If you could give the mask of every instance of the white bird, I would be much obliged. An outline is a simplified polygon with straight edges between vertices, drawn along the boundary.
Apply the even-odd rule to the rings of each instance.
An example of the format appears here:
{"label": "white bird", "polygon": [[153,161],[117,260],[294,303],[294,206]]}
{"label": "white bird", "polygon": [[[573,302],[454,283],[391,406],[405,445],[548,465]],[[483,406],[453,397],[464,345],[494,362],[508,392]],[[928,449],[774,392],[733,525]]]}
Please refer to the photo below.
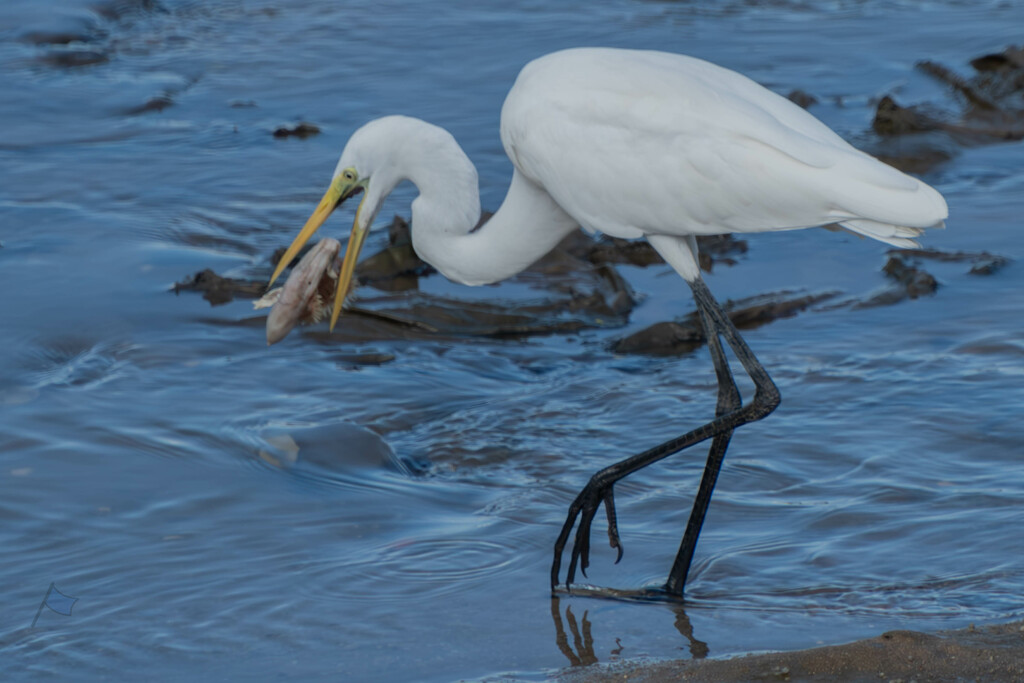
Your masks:
{"label": "white bird", "polygon": [[[938,191],[856,149],[803,109],[736,72],[690,57],[660,52],[585,47],[555,52],[524,66],[502,107],[500,135],[515,172],[501,208],[481,228],[477,171],[450,133],[413,117],[387,116],[361,126],[347,142],[325,196],[276,268],[272,283],[339,203],[363,191],[341,271],[331,324],[332,330],[349,287],[360,248],[383,201],[401,181],[410,180],[420,192],[412,204],[412,243],[417,254],[451,280],[473,286],[503,280],[525,269],[578,227],[621,238],[645,238],[690,286],[705,329],[719,385],[716,418],[702,427],[596,472],[572,504],[555,547],[550,585],[558,584],[562,551],[579,517],[565,584],[571,586],[578,562],[584,574],[588,564],[591,521],[603,502],[608,516],[610,544],[621,552],[613,499],[613,484],[632,472],[701,441],[712,439],[708,461],[683,540],[664,590],[681,597],[697,539],[729,439],[736,427],[768,415],[781,400],[775,385],[704,284],[698,266],[696,236],[800,229],[837,223],[848,230],[897,246],[911,247],[924,228],[942,226],[948,206]],[[719,338],[726,340],[756,386],[754,397],[743,406]]]}

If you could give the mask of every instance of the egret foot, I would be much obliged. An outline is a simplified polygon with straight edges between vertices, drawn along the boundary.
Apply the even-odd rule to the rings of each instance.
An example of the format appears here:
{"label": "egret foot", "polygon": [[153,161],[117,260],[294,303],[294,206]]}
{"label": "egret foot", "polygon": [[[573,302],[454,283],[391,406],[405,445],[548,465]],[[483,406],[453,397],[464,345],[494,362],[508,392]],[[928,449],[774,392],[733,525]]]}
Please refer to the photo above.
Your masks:
{"label": "egret foot", "polygon": [[553,591],[558,582],[562,554],[570,533],[578,517],[579,523],[568,569],[566,587],[572,583],[578,565],[584,577],[589,564],[590,534],[592,522],[600,506],[604,504],[608,521],[608,534],[610,547],[618,551],[615,563],[619,562],[623,555],[623,548],[618,533],[613,491],[614,481],[608,481],[602,476],[609,470],[603,470],[594,475],[570,506],[567,518],[555,544],[554,561],[551,572],[551,586]]}
{"label": "egret foot", "polygon": [[[555,545],[551,576],[552,590],[558,584],[562,554],[573,527],[578,524],[566,578],[566,590],[570,588],[578,565],[584,576],[589,565],[590,533],[593,520],[600,505],[604,502],[608,516],[610,545],[620,551],[616,563],[623,556],[612,494],[614,484],[635,471],[705,440],[712,439],[705,469],[681,545],[665,586],[666,593],[681,597],[697,541],[733,430],[744,424],[761,419],[771,413],[780,402],[779,392],[766,371],[742,338],[724,310],[699,277],[690,283],[706,334],[719,388],[715,419],[690,432],[607,467],[594,474],[572,504]],[[722,346],[722,339],[726,342],[755,384],[755,395],[747,405],[743,405]]]}

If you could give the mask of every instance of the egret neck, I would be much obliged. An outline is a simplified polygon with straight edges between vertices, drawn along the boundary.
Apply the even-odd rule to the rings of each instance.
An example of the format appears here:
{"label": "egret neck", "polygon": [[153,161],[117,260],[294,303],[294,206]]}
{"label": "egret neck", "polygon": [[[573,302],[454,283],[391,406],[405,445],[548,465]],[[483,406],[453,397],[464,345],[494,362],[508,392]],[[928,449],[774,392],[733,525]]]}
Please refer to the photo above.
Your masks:
{"label": "egret neck", "polygon": [[[577,222],[562,210],[545,191],[516,171],[501,207],[488,221],[474,230],[481,216],[476,172],[460,148],[457,153],[434,158],[429,179],[418,179],[416,173],[409,173],[409,178],[421,192],[412,204],[412,243],[417,254],[449,279],[466,285],[481,285],[500,281],[520,272],[546,254],[562,239],[578,226]],[[468,163],[473,173],[457,167]],[[451,167],[445,169],[439,164],[442,160]]]}

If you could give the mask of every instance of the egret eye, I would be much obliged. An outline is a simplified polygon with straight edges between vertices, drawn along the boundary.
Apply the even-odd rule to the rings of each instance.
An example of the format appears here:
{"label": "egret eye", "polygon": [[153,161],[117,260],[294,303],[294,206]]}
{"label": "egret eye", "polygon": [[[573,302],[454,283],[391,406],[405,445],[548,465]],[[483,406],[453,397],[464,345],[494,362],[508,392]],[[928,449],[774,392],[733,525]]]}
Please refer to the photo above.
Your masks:
{"label": "egret eye", "polygon": [[356,178],[356,174],[350,169],[346,169],[343,173],[344,179],[348,181],[354,181]]}

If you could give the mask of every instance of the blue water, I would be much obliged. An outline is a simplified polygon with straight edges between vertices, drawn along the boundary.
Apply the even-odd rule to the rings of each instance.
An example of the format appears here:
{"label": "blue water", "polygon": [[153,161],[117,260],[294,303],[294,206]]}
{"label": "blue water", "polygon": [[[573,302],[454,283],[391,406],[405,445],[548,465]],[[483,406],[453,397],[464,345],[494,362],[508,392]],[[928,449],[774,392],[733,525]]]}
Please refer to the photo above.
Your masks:
{"label": "blue water", "polygon": [[[1018,41],[1024,8],[1002,2],[677,2],[539,3],[123,0],[112,2],[4,0],[0,14],[0,674],[4,680],[191,679],[430,681],[546,677],[579,660],[654,657],[714,656],[843,642],[893,628],[935,629],[1009,620],[1024,615],[1024,470],[1021,466],[1024,390],[1024,271],[1015,262],[990,277],[968,276],[966,263],[926,264],[942,284],[936,295],[886,308],[817,310],[745,333],[782,390],[784,403],[770,419],[741,429],[733,440],[697,553],[685,607],[564,596],[553,608],[547,585],[550,550],[570,500],[595,469],[701,422],[713,413],[714,379],[705,351],[670,359],[618,357],[607,351],[608,340],[693,309],[684,284],[664,267],[621,269],[643,300],[625,329],[517,340],[334,342],[312,327],[268,350],[259,317],[246,300],[212,308],[197,295],[169,293],[172,283],[206,267],[234,277],[266,278],[272,250],[290,240],[320,197],[348,134],[371,117],[394,112],[419,116],[451,129],[479,168],[483,207],[498,207],[512,171],[498,140],[499,105],[521,65],[539,54],[574,45],[614,45],[686,52],[739,70],[781,93],[800,88],[820,99],[811,111],[857,145],[878,146],[869,130],[875,97],[957,108],[946,89],[913,68],[923,58],[965,70],[967,60]],[[885,245],[820,231],[755,236],[738,266],[717,268],[707,281],[721,300],[786,289],[869,295],[884,286]],[[935,248],[1024,256],[1022,146],[1017,143],[963,149],[924,176],[951,204],[949,228],[926,239]],[[590,581],[604,586],[637,587],[665,579],[704,460],[696,450],[639,473],[616,489],[625,558],[617,566],[597,527]],[[531,295],[522,282],[469,291],[434,277],[420,285],[427,292],[494,301]],[[570,629],[566,610],[589,627],[586,658],[559,649],[557,625]],[[79,600],[70,617],[44,610],[35,629],[28,628],[50,583]],[[307,140],[273,138],[275,126],[315,122],[324,132]],[[402,187],[380,215],[407,214],[413,188]],[[352,355],[392,353],[389,364],[356,365]],[[347,208],[325,230],[340,238],[352,220]],[[91,64],[61,67],[69,51]],[[156,97],[171,106],[139,112]]]}

